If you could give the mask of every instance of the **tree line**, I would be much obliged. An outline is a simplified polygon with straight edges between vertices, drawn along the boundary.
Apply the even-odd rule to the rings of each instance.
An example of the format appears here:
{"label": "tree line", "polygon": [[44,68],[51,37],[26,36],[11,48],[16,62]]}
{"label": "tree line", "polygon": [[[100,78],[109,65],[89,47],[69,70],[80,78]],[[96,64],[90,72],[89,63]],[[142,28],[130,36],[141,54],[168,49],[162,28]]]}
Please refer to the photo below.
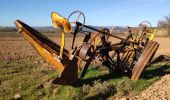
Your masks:
{"label": "tree line", "polygon": [[[169,30],[168,32],[170,36],[170,14],[166,16],[163,16],[165,17],[157,22],[157,27],[161,28],[165,28]],[[0,26],[0,32],[16,32],[17,31],[15,27],[7,27],[9,26],[5,27]],[[57,31],[51,28],[50,29],[45,27],[43,28],[38,28],[36,29],[40,32],[47,33],[54,33]]]}

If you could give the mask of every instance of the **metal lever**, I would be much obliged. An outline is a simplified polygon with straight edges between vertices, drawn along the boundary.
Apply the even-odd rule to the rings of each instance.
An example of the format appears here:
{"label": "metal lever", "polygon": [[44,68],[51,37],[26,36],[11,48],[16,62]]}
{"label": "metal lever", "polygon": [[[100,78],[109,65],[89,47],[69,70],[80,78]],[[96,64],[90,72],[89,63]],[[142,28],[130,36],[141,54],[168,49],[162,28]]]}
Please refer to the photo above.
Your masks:
{"label": "metal lever", "polygon": [[79,25],[77,25],[73,34],[73,39],[71,48],[74,49],[74,45],[75,39],[79,29]]}

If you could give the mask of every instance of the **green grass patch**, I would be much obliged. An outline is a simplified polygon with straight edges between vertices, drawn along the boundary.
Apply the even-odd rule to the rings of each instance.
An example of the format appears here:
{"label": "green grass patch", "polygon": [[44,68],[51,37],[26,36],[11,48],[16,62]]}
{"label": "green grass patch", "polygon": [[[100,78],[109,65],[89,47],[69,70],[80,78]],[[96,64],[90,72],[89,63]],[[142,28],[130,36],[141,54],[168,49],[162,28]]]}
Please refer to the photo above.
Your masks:
{"label": "green grass patch", "polygon": [[[89,67],[88,71],[84,79],[77,83],[76,87],[71,86],[53,85],[55,84],[45,83],[45,82],[51,79],[54,79],[58,74],[57,72],[53,70],[49,70],[48,68],[41,68],[41,65],[36,65],[33,60],[28,61],[26,60],[22,60],[20,61],[16,61],[8,62],[0,61],[0,99],[9,99],[14,98],[15,95],[18,94],[24,99],[38,99],[63,100],[65,99],[70,100],[91,99],[105,99],[110,97],[126,95],[133,93],[139,92],[145,89],[155,82],[156,81],[162,76],[166,74],[169,74],[170,70],[170,63],[166,62],[164,62],[152,65],[147,68],[145,72],[141,75],[140,79],[136,81],[132,81],[129,77],[125,76],[119,76],[109,75],[107,69],[103,67],[94,67],[97,65],[91,65],[93,66]],[[41,84],[46,84],[42,87],[41,88]]]}

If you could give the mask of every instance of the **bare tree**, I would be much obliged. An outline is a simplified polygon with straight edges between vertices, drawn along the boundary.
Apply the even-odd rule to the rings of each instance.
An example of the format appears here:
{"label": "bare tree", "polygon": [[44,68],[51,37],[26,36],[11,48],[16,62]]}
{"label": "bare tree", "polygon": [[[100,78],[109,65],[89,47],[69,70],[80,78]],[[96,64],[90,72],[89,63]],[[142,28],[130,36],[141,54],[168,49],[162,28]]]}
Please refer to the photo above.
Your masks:
{"label": "bare tree", "polygon": [[159,21],[158,20],[157,26],[161,28],[166,28],[169,35],[170,35],[170,13],[168,16],[164,16],[164,19]]}
{"label": "bare tree", "polygon": [[164,19],[159,21],[158,20],[157,26],[159,27],[166,28],[170,28],[170,13],[168,16],[164,16]]}

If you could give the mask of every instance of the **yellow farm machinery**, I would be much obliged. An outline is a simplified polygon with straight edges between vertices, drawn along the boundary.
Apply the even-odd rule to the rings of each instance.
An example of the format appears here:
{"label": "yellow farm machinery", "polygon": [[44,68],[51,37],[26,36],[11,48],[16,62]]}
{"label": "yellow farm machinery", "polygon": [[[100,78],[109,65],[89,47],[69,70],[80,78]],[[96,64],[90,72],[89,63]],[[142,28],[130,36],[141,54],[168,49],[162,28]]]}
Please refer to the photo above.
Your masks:
{"label": "yellow farm machinery", "polygon": [[[98,63],[108,68],[109,72],[114,74],[114,73],[118,74],[122,73],[127,75],[133,80],[137,80],[148,64],[152,59],[158,49],[159,45],[156,41],[153,41],[156,31],[152,28],[150,23],[146,21],[142,22],[136,29],[141,31],[134,31],[134,28],[128,27],[128,35],[123,38],[112,34],[109,29],[105,28],[99,29],[89,26],[85,24],[85,15],[80,11],[76,11],[71,13],[67,19],[55,12],[51,14],[52,21],[54,28],[60,29],[62,39],[61,46],[48,38],[44,35],[29,26],[21,21],[16,19],[15,23],[19,33],[22,33],[25,38],[36,50],[45,60],[47,62],[52,64],[60,75],[52,83],[61,84],[71,85],[76,82],[78,78],[83,78],[87,71],[90,64],[94,63]],[[72,34],[73,36],[71,45],[71,49],[69,52],[65,47],[65,34]],[[77,46],[74,45],[77,34],[84,34],[83,41],[81,45]],[[115,38],[120,40],[120,42],[114,44],[110,42],[110,38],[114,39]],[[75,20],[71,21],[74,17],[76,16]],[[150,36],[147,35],[149,32]]]}

